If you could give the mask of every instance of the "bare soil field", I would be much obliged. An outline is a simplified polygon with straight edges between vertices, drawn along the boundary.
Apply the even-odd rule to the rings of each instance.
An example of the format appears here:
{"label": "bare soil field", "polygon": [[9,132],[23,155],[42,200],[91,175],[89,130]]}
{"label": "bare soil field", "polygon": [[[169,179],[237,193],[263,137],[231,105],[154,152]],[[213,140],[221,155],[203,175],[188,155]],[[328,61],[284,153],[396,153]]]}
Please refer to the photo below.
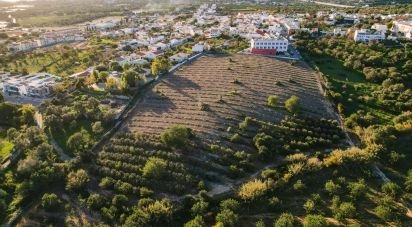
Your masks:
{"label": "bare soil field", "polygon": [[[283,155],[305,152],[314,152],[331,148],[339,144],[343,136],[334,115],[320,89],[320,82],[315,72],[302,62],[295,63],[261,56],[235,54],[237,55],[216,55],[204,56],[172,73],[161,78],[145,95],[122,126],[117,135],[110,140],[98,154],[95,169],[96,174],[118,181],[117,186],[124,183],[132,185],[134,192],[143,186],[159,193],[166,193],[172,197],[197,192],[199,183],[205,183],[210,196],[220,196],[229,193],[246,180],[255,178],[263,169],[284,164]],[[161,141],[159,134],[176,124],[193,129],[196,134],[184,148],[172,149]],[[156,179],[142,175],[142,170],[152,157],[160,158],[169,164],[168,177]],[[284,102],[294,94],[300,98],[301,114],[294,116],[285,110]],[[279,101],[276,107],[269,107],[267,103],[270,95],[279,96]]]}
{"label": "bare soil field", "polygon": [[[277,122],[283,118],[287,111],[283,107],[283,102],[294,94],[300,98],[303,113],[321,117],[332,118],[324,97],[320,92],[318,79],[314,71],[302,63],[293,65],[289,62],[268,57],[236,54],[238,55],[214,56],[204,56],[189,65],[183,67],[174,73],[165,77],[151,90],[137,107],[131,117],[123,127],[123,132],[130,132],[137,131],[156,135],[172,125],[183,125],[189,127],[211,139],[216,139],[227,134],[227,127],[236,128],[239,122],[247,116],[270,122]],[[277,95],[279,99],[279,108],[271,108],[267,106],[267,100],[270,95]]]}

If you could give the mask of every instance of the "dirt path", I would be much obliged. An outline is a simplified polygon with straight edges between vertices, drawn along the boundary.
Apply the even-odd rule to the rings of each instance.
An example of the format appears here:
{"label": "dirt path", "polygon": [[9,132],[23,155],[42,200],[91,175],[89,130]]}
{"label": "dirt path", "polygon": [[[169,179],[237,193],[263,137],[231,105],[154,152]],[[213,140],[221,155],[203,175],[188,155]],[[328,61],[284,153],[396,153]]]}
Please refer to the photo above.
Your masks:
{"label": "dirt path", "polygon": [[283,163],[284,159],[279,159],[275,160],[275,163],[268,164],[258,168],[260,169],[250,175],[237,180],[232,183],[228,184],[215,184],[212,189],[212,190],[209,191],[209,195],[213,197],[219,197],[233,192],[244,183],[256,178],[260,175],[259,174],[266,169],[276,167]]}

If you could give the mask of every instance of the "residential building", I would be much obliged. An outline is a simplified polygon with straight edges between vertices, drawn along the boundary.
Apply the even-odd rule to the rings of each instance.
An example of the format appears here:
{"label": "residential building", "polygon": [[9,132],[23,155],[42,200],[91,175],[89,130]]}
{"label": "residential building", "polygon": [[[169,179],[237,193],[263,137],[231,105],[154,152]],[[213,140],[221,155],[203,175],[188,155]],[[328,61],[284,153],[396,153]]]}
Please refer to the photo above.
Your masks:
{"label": "residential building", "polygon": [[354,40],[358,42],[366,42],[374,40],[384,40],[385,38],[385,34],[381,32],[375,31],[377,32],[373,32],[369,30],[361,29],[363,30],[357,30],[355,31]]}
{"label": "residential building", "polygon": [[113,28],[117,25],[119,21],[105,21],[107,22],[103,22],[94,24],[87,24],[86,26],[86,30],[90,30],[88,31],[95,30],[107,30]]}
{"label": "residential building", "polygon": [[162,52],[158,51],[147,51],[149,52],[145,52],[143,58],[150,60],[152,60],[163,54]]}
{"label": "residential building", "polygon": [[188,59],[189,55],[190,54],[183,53],[179,53],[177,54],[176,54],[170,57],[169,58],[170,61],[176,63],[180,63]]}
{"label": "residential building", "polygon": [[143,65],[148,64],[148,60],[147,62],[144,58],[143,60],[140,55],[136,54],[132,54],[128,56],[122,56],[116,59],[115,61],[119,63],[120,66],[122,66],[127,63],[133,65]]}
{"label": "residential building", "polygon": [[205,45],[202,43],[198,43],[193,46],[192,47],[192,52],[197,53],[203,52],[205,49]]}
{"label": "residential building", "polygon": [[405,36],[405,38],[410,39],[408,40],[412,40],[412,30],[408,32],[407,32]]}
{"label": "residential building", "polygon": [[282,19],[278,19],[281,24],[286,28],[288,34],[291,34],[299,30],[300,30],[300,22],[292,18],[280,18]]}
{"label": "residential building", "polygon": [[208,39],[213,38],[217,38],[221,36],[221,32],[217,29],[210,29],[209,31],[205,33],[205,37]]}
{"label": "residential building", "polygon": [[334,36],[341,35],[342,36],[347,34],[347,32],[341,29],[337,28],[333,30],[333,34]]}
{"label": "residential building", "polygon": [[44,98],[51,95],[51,88],[55,85],[60,82],[60,78],[51,74],[43,73],[39,73],[35,74],[32,74],[24,76],[12,76],[7,79],[3,82],[3,92],[10,95],[28,96],[31,97]]}
{"label": "residential building", "polygon": [[387,25],[386,25],[375,23],[376,24],[372,25],[371,29],[373,29],[382,33],[386,33],[388,29]]}
{"label": "residential building", "polygon": [[186,41],[187,43],[188,38],[183,38],[177,39],[179,38],[175,38],[171,40],[170,41],[170,47],[174,47],[184,44]]}
{"label": "residential building", "polygon": [[32,40],[28,40],[21,42],[13,43],[8,46],[8,50],[11,52],[20,52],[29,51],[38,48],[54,45],[59,43],[72,42],[81,41],[85,40],[85,39],[80,29],[72,28],[70,29],[66,29],[55,31],[47,32],[42,34],[38,39]]}
{"label": "residential building", "polygon": [[411,31],[412,31],[412,21],[394,21],[393,23],[393,27],[391,29],[393,32],[398,33],[398,32],[401,33],[405,34]]}

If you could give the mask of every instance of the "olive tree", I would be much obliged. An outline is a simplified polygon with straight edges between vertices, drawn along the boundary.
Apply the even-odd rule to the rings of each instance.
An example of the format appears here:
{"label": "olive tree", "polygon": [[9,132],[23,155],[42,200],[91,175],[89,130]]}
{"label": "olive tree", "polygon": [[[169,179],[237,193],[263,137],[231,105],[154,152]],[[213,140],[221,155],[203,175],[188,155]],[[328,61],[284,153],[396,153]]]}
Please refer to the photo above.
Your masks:
{"label": "olive tree", "polygon": [[291,113],[295,114],[299,112],[300,110],[300,99],[296,96],[292,96],[287,100],[286,100],[285,104],[285,108]]}

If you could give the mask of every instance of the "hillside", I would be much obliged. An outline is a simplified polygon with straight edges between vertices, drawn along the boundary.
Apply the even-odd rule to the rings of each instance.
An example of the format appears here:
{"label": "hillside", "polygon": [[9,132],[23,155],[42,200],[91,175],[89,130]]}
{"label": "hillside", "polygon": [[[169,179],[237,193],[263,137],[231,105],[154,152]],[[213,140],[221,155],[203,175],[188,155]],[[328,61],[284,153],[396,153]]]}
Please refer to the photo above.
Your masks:
{"label": "hillside", "polygon": [[[173,199],[179,201],[181,195],[206,189],[211,197],[230,193],[240,184],[255,177],[264,168],[284,164],[283,155],[298,153],[302,151],[311,152],[330,149],[342,145],[340,141],[344,136],[320,92],[317,76],[312,70],[302,63],[296,64],[271,58],[248,55],[232,55],[230,56],[205,56],[182,68],[176,72],[161,79],[145,97],[143,101],[137,106],[132,116],[124,125],[122,130],[99,152],[94,170],[105,180],[118,183],[114,190],[122,192],[121,185],[126,183],[132,191],[139,191],[141,187],[166,194]],[[293,95],[299,97],[301,110],[299,115],[293,115],[287,112],[283,103]],[[145,169],[152,165],[162,170],[160,175],[147,175]],[[275,95],[279,98],[276,106],[268,107],[268,97]]]}
{"label": "hillside", "polygon": [[268,96],[275,95],[279,97],[279,102],[282,103],[292,95],[296,95],[301,99],[303,112],[320,117],[332,118],[330,111],[325,104],[325,98],[320,94],[319,82],[315,73],[309,68],[301,63],[296,65],[281,60],[259,56],[245,55],[235,55],[231,56],[211,56],[203,57],[189,65],[185,66],[173,74],[165,78],[148,93],[143,101],[136,109],[132,118],[126,123],[125,131],[137,131],[145,133],[158,133],[173,125],[183,125],[189,127],[198,132],[208,134],[215,140],[225,135],[228,127],[234,127],[247,116],[265,121],[277,122],[285,116],[286,112],[283,108],[271,108],[267,106]]}

